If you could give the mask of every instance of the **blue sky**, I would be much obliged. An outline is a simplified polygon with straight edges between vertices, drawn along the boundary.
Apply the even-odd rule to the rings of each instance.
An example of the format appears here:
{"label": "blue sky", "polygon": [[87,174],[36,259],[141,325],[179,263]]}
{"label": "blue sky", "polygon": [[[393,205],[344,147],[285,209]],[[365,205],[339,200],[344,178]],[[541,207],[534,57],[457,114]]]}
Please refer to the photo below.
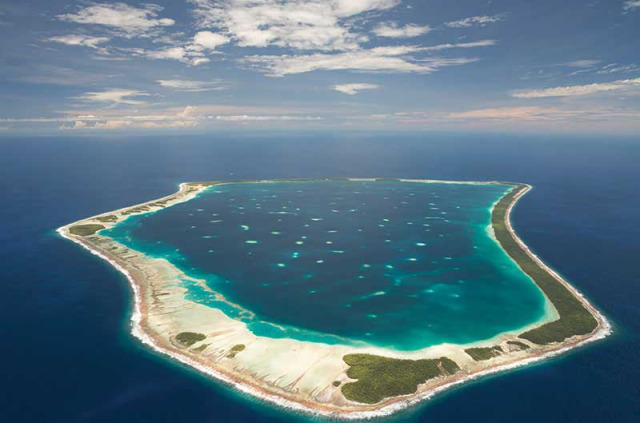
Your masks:
{"label": "blue sky", "polygon": [[640,0],[573,1],[459,0],[184,0],[145,2],[122,2],[6,0],[0,4],[0,133],[88,133],[163,131],[205,132],[233,128],[410,130],[637,134],[640,129]]}

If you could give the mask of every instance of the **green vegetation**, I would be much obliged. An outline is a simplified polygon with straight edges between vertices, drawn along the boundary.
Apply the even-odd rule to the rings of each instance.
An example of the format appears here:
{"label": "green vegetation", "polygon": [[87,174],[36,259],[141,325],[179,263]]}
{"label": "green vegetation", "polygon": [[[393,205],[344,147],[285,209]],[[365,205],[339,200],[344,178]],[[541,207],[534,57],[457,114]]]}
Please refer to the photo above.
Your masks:
{"label": "green vegetation", "polygon": [[95,219],[101,222],[115,222],[118,220],[117,216],[113,215],[109,215],[105,216],[100,216]]}
{"label": "green vegetation", "polygon": [[228,358],[235,358],[236,355],[240,352],[244,351],[246,348],[247,347],[243,344],[237,344],[232,347],[227,355]]}
{"label": "green vegetation", "polygon": [[197,347],[190,350],[191,352],[195,352],[200,353],[204,351],[210,344],[201,344],[201,345]]}
{"label": "green vegetation", "polygon": [[125,216],[132,214],[142,213],[147,212],[152,210],[147,206],[139,206],[134,208],[128,209],[121,213],[124,217]]}
{"label": "green vegetation", "polygon": [[469,355],[476,361],[481,361],[490,359],[500,355],[503,351],[500,346],[494,346],[492,347],[478,347],[466,349],[465,352]]}
{"label": "green vegetation", "polygon": [[453,374],[460,370],[455,362],[447,358],[414,360],[398,359],[367,354],[348,354],[343,359],[350,367],[347,372],[348,377],[358,381],[344,384],[341,389],[344,396],[349,400],[362,403],[372,404],[377,403],[385,398],[416,393],[418,385],[436,377]]}
{"label": "green vegetation", "polygon": [[106,228],[102,225],[96,224],[87,224],[85,225],[79,225],[73,226],[69,228],[69,232],[73,235],[80,236],[84,236],[93,235],[97,232]]}
{"label": "green vegetation", "polygon": [[508,208],[518,194],[528,187],[524,185],[517,184],[513,190],[502,198],[495,207],[492,216],[492,224],[496,237],[504,249],[513,259],[525,273],[529,275],[544,293],[554,306],[559,314],[559,319],[523,333],[519,337],[541,345],[556,342],[560,342],[572,336],[590,334],[597,326],[597,321],[593,316],[571,292],[565,286],[537,264],[518,244],[508,230],[505,221]]}
{"label": "green vegetation", "polygon": [[177,334],[175,338],[179,344],[185,347],[189,347],[207,338],[204,334],[191,332],[182,332]]}
{"label": "green vegetation", "polygon": [[341,384],[341,382],[339,381],[335,381],[331,384],[335,387],[339,387]]}
{"label": "green vegetation", "polygon": [[512,345],[517,347],[521,350],[525,350],[530,348],[529,346],[521,342],[517,341],[507,341],[507,344]]}

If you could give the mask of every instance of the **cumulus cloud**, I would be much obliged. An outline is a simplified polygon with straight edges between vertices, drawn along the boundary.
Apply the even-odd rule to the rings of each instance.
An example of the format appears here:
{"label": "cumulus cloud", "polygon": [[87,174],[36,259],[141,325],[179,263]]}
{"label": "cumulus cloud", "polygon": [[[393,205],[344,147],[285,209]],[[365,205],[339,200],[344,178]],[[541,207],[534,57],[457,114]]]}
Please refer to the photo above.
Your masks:
{"label": "cumulus cloud", "polygon": [[[426,53],[447,49],[481,47],[495,44],[492,40],[466,43],[444,44],[429,47],[405,46],[367,47],[371,34],[381,38],[405,38],[416,37],[430,31],[431,27],[387,21],[374,27],[369,34],[364,30],[370,19],[378,17],[379,13],[396,7],[402,0],[189,0],[194,6],[197,32],[187,40],[182,32],[168,36],[159,31],[174,24],[173,20],[160,16],[163,8],[154,4],[129,5],[125,3],[86,3],[73,12],[57,16],[64,21],[102,26],[108,29],[110,34],[128,37],[154,37],[154,46],[112,46],[100,49],[97,58],[120,60],[128,56],[143,57],[155,60],[173,60],[192,66],[207,64],[220,47],[231,43],[241,47],[276,47],[307,51],[284,55],[279,55],[271,52],[267,55],[251,55],[239,60],[244,64],[273,76],[279,76],[316,70],[348,70],[378,72],[408,72],[427,73],[444,66],[464,64],[477,59],[457,58],[412,57],[417,53]],[[95,48],[110,39],[105,37],[61,36],[51,37],[50,41]],[[473,17],[462,21],[480,25],[498,17]],[[353,62],[340,64],[343,59]]]}
{"label": "cumulus cloud", "polygon": [[115,47],[101,47],[101,43],[109,42],[110,38],[104,37],[93,37],[82,35],[70,35],[50,37],[44,41],[62,43],[68,45],[86,46],[96,49],[100,49],[98,58],[102,60],[123,60],[122,55],[130,55],[155,59],[175,60],[193,66],[201,65],[210,61],[207,55],[217,54],[216,48],[229,43],[230,39],[224,35],[207,31],[199,31],[192,37],[185,41],[176,40],[169,37],[160,40],[165,46],[154,50],[132,47],[121,48]]}
{"label": "cumulus cloud", "polygon": [[182,113],[174,116],[151,116],[147,117],[143,116],[139,117],[96,121],[78,120],[74,121],[70,124],[63,124],[58,128],[64,130],[145,130],[179,128],[192,128],[197,126],[204,120],[212,120],[220,122],[239,123],[248,123],[294,121],[316,121],[323,120],[323,117],[305,116],[280,116],[276,115],[268,116],[246,115],[223,115],[193,118]]}
{"label": "cumulus cloud", "polygon": [[211,61],[206,54],[214,54],[218,53],[215,49],[220,46],[226,44],[230,41],[226,36],[208,31],[197,32],[191,40],[183,46],[174,46],[156,50],[146,51],[142,50],[142,55],[152,59],[161,59],[176,60],[192,66],[197,66]]}
{"label": "cumulus cloud", "polygon": [[214,50],[218,47],[225,44],[229,43],[229,38],[223,35],[215,33],[208,31],[202,31],[195,34],[192,45],[196,48],[201,48],[205,49]]}
{"label": "cumulus cloud", "polygon": [[188,128],[196,126],[198,122],[192,121],[170,121],[166,122],[144,121],[120,120],[108,120],[106,121],[102,121],[89,123],[85,121],[76,121],[71,125],[63,125],[58,129],[65,130],[111,130],[134,129],[156,129],[179,128]]}
{"label": "cumulus cloud", "polygon": [[86,115],[69,116],[64,121],[69,123],[64,123],[58,128],[62,130],[90,130],[155,129],[178,128],[190,128],[198,125],[198,118],[196,115],[196,107],[188,106],[178,112],[167,112],[159,114],[147,115],[143,114],[135,115],[130,115],[114,113],[101,113],[97,115],[90,114]]}
{"label": "cumulus cloud", "polygon": [[417,73],[430,73],[446,66],[461,65],[477,61],[475,58],[443,58],[431,57],[415,58],[413,54],[428,51],[450,48],[468,48],[493,44],[486,41],[481,43],[451,44],[444,46],[423,47],[413,46],[392,46],[371,48],[334,54],[319,53],[307,55],[289,55],[275,56],[267,55],[249,56],[243,59],[244,63],[266,73],[270,76],[281,76],[321,70],[347,70],[377,72]]}
{"label": "cumulus cloud", "polygon": [[636,89],[640,88],[640,78],[632,79],[620,80],[604,83],[597,83],[582,85],[565,86],[542,89],[519,90],[512,93],[512,97],[529,99],[534,98],[559,97],[576,96],[580,96],[606,92],[626,90]]}
{"label": "cumulus cloud", "polygon": [[191,0],[195,5],[195,12],[201,28],[217,28],[226,32],[235,39],[239,46],[252,47],[260,47],[275,46],[306,50],[346,50],[358,48],[360,43],[367,40],[366,36],[351,32],[351,19],[367,12],[386,10],[396,6],[401,0]]}
{"label": "cumulus cloud", "polygon": [[223,81],[218,79],[210,81],[182,80],[173,79],[169,80],[157,80],[157,83],[163,87],[185,92],[200,92],[227,89],[223,82]]}
{"label": "cumulus cloud", "polygon": [[90,36],[73,34],[68,34],[70,35],[55,36],[45,39],[45,41],[63,44],[71,46],[82,46],[96,49],[99,48],[99,45],[109,41],[111,38],[103,37],[94,37]]}
{"label": "cumulus cloud", "polygon": [[378,89],[380,85],[368,83],[350,83],[348,84],[340,84],[334,85],[333,89],[340,92],[345,93],[343,94],[353,95],[357,94],[362,91],[367,90],[371,90]]}
{"label": "cumulus cloud", "polygon": [[120,35],[131,38],[137,36],[147,36],[151,34],[159,28],[174,25],[175,21],[168,18],[159,18],[158,13],[164,9],[156,4],[144,4],[139,7],[134,7],[124,3],[119,2],[114,4],[106,3],[90,3],[86,6],[82,6],[77,12],[59,15],[58,19],[73,23],[103,26],[115,31]]}
{"label": "cumulus cloud", "polygon": [[132,97],[148,96],[149,94],[143,91],[124,89],[111,89],[109,90],[94,92],[88,92],[75,98],[75,99],[87,102],[110,103],[113,105],[125,104],[126,105],[138,105],[145,104],[146,102],[134,99]]}
{"label": "cumulus cloud", "polygon": [[313,116],[299,116],[277,115],[262,116],[252,115],[218,115],[220,116],[211,117],[218,121],[237,122],[254,122],[277,121],[314,121],[323,120],[323,117]]}
{"label": "cumulus cloud", "polygon": [[137,115],[106,119],[93,116],[81,116],[67,124],[62,124],[59,129],[68,130],[113,130],[185,128],[192,128],[206,121],[212,121],[234,123],[249,123],[295,121],[319,121],[324,119],[323,117],[313,116],[279,115],[217,115],[209,116],[198,114],[196,107],[188,106],[181,112],[176,114],[152,115]]}
{"label": "cumulus cloud", "polygon": [[640,0],[629,0],[624,2],[623,7],[625,11],[635,10],[636,9],[640,9]]}
{"label": "cumulus cloud", "polygon": [[430,26],[422,26],[411,24],[409,24],[402,26],[394,22],[387,23],[382,23],[375,27],[372,31],[377,37],[396,38],[407,38],[416,37],[427,33],[431,31]]}
{"label": "cumulus cloud", "polygon": [[212,105],[161,108],[156,104],[147,104],[137,108],[104,108],[61,111],[54,117],[4,118],[0,118],[0,126],[9,125],[38,124],[58,124],[59,130],[147,130],[173,128],[192,128],[198,126],[216,127],[226,125],[274,124],[290,122],[307,122],[312,123],[325,120],[325,116],[317,115],[299,114],[297,109],[292,109],[250,106]]}
{"label": "cumulus cloud", "polygon": [[340,17],[350,17],[365,12],[377,10],[384,10],[392,8],[398,5],[402,0],[328,0],[327,2],[331,4],[335,8],[336,14]]}
{"label": "cumulus cloud", "polygon": [[175,60],[189,65],[196,66],[206,63],[210,61],[201,51],[192,51],[183,47],[169,47],[167,48],[145,52],[146,57],[153,59]]}
{"label": "cumulus cloud", "polygon": [[501,14],[497,14],[499,15],[487,16],[488,15],[470,17],[459,20],[446,23],[445,26],[452,28],[465,28],[475,26],[486,26],[487,24],[499,22],[504,19],[505,15]]}

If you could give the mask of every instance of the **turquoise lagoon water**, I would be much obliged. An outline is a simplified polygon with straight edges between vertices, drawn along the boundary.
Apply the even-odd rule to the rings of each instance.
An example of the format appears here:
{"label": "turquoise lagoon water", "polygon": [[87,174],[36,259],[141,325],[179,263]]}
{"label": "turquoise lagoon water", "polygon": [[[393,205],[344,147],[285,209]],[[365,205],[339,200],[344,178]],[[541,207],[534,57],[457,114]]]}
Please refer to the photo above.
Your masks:
{"label": "turquoise lagoon water", "polygon": [[380,181],[308,181],[271,183],[229,184],[211,188],[195,199],[158,212],[131,217],[104,234],[151,256],[166,258],[191,277],[202,278],[223,300],[189,281],[184,281],[190,299],[222,310],[231,317],[244,321],[258,335],[354,345],[372,345],[401,350],[414,350],[442,343],[467,343],[481,340],[534,323],[545,316],[545,297],[487,233],[491,207],[511,188],[504,185],[481,185]]}

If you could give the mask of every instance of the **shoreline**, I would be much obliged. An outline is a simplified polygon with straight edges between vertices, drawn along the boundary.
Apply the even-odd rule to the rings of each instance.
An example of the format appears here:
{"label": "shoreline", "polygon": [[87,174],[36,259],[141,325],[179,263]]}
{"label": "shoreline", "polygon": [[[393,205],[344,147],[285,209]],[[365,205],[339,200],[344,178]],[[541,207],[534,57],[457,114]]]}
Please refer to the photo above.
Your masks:
{"label": "shoreline", "polygon": [[[148,302],[149,292],[156,288],[145,278],[139,268],[127,268],[132,265],[116,254],[110,253],[88,239],[71,233],[68,229],[76,225],[94,221],[99,217],[132,210],[166,201],[161,208],[126,215],[154,212],[191,199],[203,192],[211,186],[238,183],[291,182],[292,181],[260,181],[181,184],[178,192],[162,198],[102,214],[61,227],[57,231],[61,236],[78,244],[109,263],[126,276],[134,293],[134,310],[131,318],[133,335],[153,350],[191,367],[237,389],[241,392],[288,409],[311,414],[343,419],[362,419],[389,415],[432,397],[441,392],[470,380],[535,363],[605,337],[611,332],[611,325],[589,302],[584,296],[531,252],[517,235],[510,222],[510,213],[519,199],[532,188],[528,185],[513,197],[505,215],[505,223],[510,234],[522,249],[535,261],[538,266],[566,287],[594,317],[598,324],[595,330],[587,335],[575,336],[556,345],[541,347],[534,354],[508,351],[507,357],[493,359],[488,363],[467,363],[468,367],[452,375],[425,381],[413,394],[387,398],[377,404],[363,404],[345,400],[320,402],[317,398],[288,392],[268,381],[255,379],[219,364],[224,356],[213,362],[176,346],[174,341],[163,339],[149,324],[150,315]],[[337,357],[354,351],[380,354],[391,357],[409,357],[416,354],[408,354],[376,348],[361,348],[345,346],[327,346],[318,343],[316,348],[330,348],[338,351]],[[462,183],[457,181],[414,180],[398,179],[403,182],[440,183]],[[496,184],[499,182],[461,182],[468,184]],[[340,179],[355,181],[376,181],[381,179]],[[296,348],[306,341],[289,342]],[[508,183],[516,187],[526,185]],[[125,248],[128,254],[133,251]],[[347,378],[343,383],[352,381]],[[434,350],[431,346],[425,350]],[[459,356],[461,351],[454,351]],[[490,342],[486,340],[479,344]]]}

